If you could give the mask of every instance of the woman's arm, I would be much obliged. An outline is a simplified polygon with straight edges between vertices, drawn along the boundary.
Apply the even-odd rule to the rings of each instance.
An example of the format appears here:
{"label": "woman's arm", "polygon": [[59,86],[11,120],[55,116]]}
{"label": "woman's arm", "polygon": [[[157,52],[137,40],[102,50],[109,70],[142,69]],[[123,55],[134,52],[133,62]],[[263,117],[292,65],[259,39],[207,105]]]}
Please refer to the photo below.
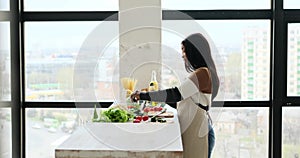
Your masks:
{"label": "woman's arm", "polygon": [[190,75],[179,87],[171,88],[163,90],[147,92],[141,92],[139,91],[135,92],[131,95],[131,99],[134,101],[140,100],[144,100],[162,102],[171,103],[175,103],[182,100],[192,96],[193,95],[198,92],[201,91],[204,93],[211,93],[211,84],[210,75],[208,74],[208,70],[204,69],[200,69]]}
{"label": "woman's arm", "polygon": [[173,103],[175,103],[182,100],[187,98],[191,96],[199,91],[198,86],[189,78],[187,78],[179,87],[171,88],[163,90],[146,92],[140,92],[138,91],[132,94],[131,97],[134,100],[144,100],[160,102]]}
{"label": "woman's arm", "polygon": [[177,87],[173,88],[171,88],[163,90],[156,91],[144,92],[140,92],[139,97],[140,100],[156,101],[158,102],[175,103],[182,100],[182,97]]}

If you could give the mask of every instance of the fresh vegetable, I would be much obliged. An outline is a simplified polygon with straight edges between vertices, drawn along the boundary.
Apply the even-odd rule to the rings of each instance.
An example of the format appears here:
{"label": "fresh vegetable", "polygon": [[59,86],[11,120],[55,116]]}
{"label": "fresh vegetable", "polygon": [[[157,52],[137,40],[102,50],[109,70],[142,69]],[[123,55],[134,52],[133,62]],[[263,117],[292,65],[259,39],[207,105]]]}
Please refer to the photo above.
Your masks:
{"label": "fresh vegetable", "polygon": [[149,117],[148,115],[144,115],[143,117],[142,115],[142,120],[145,121],[146,121],[150,118]]}
{"label": "fresh vegetable", "polygon": [[147,113],[151,110],[150,109],[149,107],[145,107],[143,111],[146,113]]}
{"label": "fresh vegetable", "polygon": [[158,117],[157,120],[157,122],[164,123],[166,123],[166,120],[163,118]]}
{"label": "fresh vegetable", "polygon": [[156,106],[154,107],[145,107],[143,111],[146,113],[151,112],[155,112],[162,111],[164,108],[160,106]]}
{"label": "fresh vegetable", "polygon": [[143,119],[143,117],[141,116],[135,116],[135,119],[142,121]]}
{"label": "fresh vegetable", "polygon": [[134,119],[133,122],[134,123],[140,123],[142,121],[138,119]]}
{"label": "fresh vegetable", "polygon": [[154,107],[154,111],[162,111],[163,109],[163,108],[159,106],[155,106],[157,107]]}
{"label": "fresh vegetable", "polygon": [[152,117],[150,121],[152,122],[156,122],[156,117]]}
{"label": "fresh vegetable", "polygon": [[161,123],[165,123],[168,121],[164,118],[158,117],[152,117],[151,120],[151,122],[157,122]]}
{"label": "fresh vegetable", "polygon": [[133,118],[133,114],[132,114],[125,110],[118,107],[112,107],[114,108],[109,108],[109,109],[104,111],[103,114],[112,122],[127,122],[131,119]]}
{"label": "fresh vegetable", "polygon": [[128,105],[127,108],[130,109],[134,108],[136,107],[132,105]]}
{"label": "fresh vegetable", "polygon": [[130,103],[132,104],[128,105],[127,106],[128,111],[135,114],[135,115],[139,115],[141,113],[140,106],[138,103]]}

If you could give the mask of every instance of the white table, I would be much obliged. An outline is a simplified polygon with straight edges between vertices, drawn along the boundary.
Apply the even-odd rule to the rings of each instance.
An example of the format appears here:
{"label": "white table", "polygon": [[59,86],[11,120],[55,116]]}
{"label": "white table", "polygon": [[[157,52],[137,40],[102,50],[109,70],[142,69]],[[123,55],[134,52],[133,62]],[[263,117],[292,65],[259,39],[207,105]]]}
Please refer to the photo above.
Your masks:
{"label": "white table", "polygon": [[151,157],[151,158],[162,157],[183,158],[183,151],[180,128],[177,115],[176,110],[167,106],[168,111],[173,111],[175,115],[171,122],[165,123],[152,123],[148,122],[136,123],[90,123],[83,127],[77,130],[64,142],[55,149],[55,157],[58,158],[124,158],[128,157],[133,158],[138,158]]}

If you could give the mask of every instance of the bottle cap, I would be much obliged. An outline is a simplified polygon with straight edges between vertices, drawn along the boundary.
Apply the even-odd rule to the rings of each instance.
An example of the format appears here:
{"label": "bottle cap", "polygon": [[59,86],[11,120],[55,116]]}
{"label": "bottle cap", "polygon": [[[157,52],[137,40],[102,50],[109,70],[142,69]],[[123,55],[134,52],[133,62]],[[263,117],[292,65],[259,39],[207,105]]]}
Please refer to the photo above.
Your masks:
{"label": "bottle cap", "polygon": [[154,70],[153,69],[152,74],[151,81],[156,81],[156,71]]}

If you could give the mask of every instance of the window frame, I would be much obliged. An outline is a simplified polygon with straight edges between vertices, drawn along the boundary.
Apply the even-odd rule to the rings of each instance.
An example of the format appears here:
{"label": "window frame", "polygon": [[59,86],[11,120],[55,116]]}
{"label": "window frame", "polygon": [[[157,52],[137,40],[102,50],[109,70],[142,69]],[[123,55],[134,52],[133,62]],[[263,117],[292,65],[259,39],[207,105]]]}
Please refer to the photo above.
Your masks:
{"label": "window frame", "polygon": [[[273,119],[276,121],[281,121],[281,124],[279,125],[274,124],[274,126],[276,126],[281,130],[274,130],[276,135],[276,132],[278,137],[280,132],[280,140],[274,140],[275,143],[279,143],[281,144],[280,148],[278,147],[277,147],[278,151],[279,149],[281,150],[282,149],[283,141],[283,128],[282,124],[283,120],[282,115],[283,117],[284,108],[292,107],[295,108],[299,108],[300,110],[300,96],[287,96],[287,84],[288,72],[287,74],[288,66],[287,64],[288,60],[288,24],[299,23],[300,25],[300,9],[285,9],[283,10],[284,14],[283,22],[281,25],[283,31],[282,32],[283,39],[281,39],[281,43],[283,41],[282,48],[278,47],[283,50],[284,54],[280,57],[284,58],[280,61],[284,62],[284,64],[281,69],[281,73],[276,76],[282,78],[277,80],[281,80],[284,82],[281,82],[283,85],[281,91],[283,92],[279,95],[283,98],[281,102],[277,103],[277,107],[274,106],[274,118],[276,114],[278,114],[277,118]],[[282,155],[283,152],[279,154]],[[277,81],[278,84],[280,81]]]}
{"label": "window frame", "polygon": [[[271,0],[271,9],[253,10],[179,10],[179,11],[188,15],[196,20],[216,20],[257,19],[265,19],[271,21],[271,28],[270,73],[270,87],[269,91],[270,96],[268,101],[233,101],[217,102],[213,105],[217,107],[269,107],[269,149],[268,153],[270,158],[278,158],[282,156],[282,107],[300,107],[300,97],[287,97],[287,27],[288,23],[300,23],[300,9],[283,9],[283,0]],[[33,102],[25,101],[25,84],[23,78],[25,78],[24,64],[24,22],[35,21],[97,21],[106,20],[117,21],[119,17],[115,16],[109,19],[106,18],[112,15],[117,15],[118,11],[99,11],[49,12],[24,12],[23,7],[23,0],[10,0],[10,11],[0,11],[0,21],[9,21],[11,34],[11,83],[13,83],[11,89],[11,96],[12,100],[9,102],[0,102],[0,108],[7,107],[11,108],[12,122],[12,157],[15,158],[25,157],[26,148],[25,145],[26,128],[25,123],[26,119],[25,114],[26,108],[76,108],[76,102]],[[162,20],[187,20],[182,17],[176,15],[177,10],[162,10]],[[91,102],[84,102],[85,107],[90,108],[95,104]],[[113,102],[100,102],[101,105],[108,106]]]}

